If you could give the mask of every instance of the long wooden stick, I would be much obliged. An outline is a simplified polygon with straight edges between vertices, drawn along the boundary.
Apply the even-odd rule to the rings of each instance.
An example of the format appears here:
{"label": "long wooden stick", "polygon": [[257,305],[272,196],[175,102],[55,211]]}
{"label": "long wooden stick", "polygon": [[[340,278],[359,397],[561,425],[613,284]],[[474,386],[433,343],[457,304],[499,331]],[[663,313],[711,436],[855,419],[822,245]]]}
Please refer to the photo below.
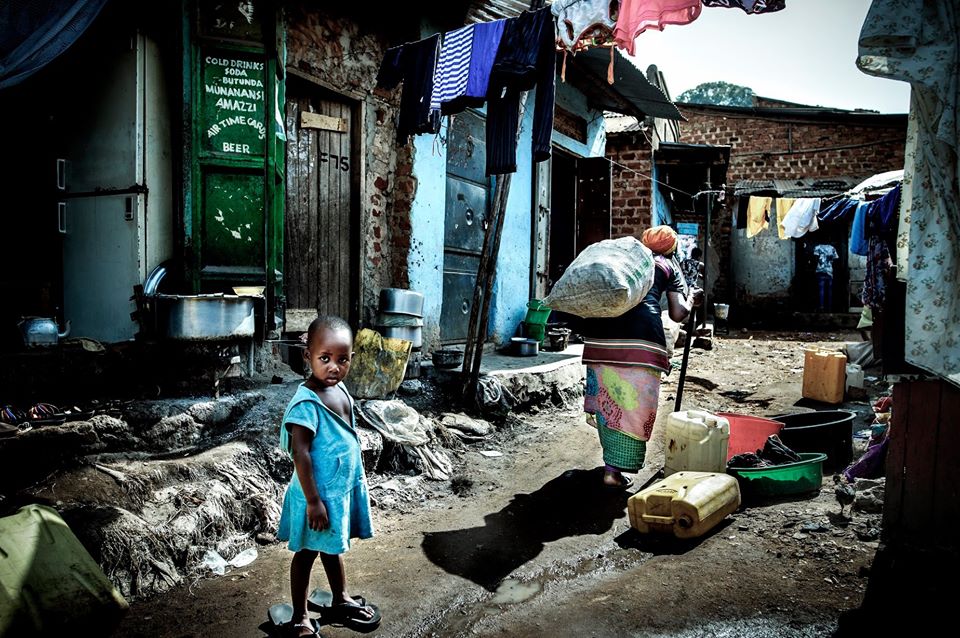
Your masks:
{"label": "long wooden stick", "polygon": [[483,282],[484,288],[477,335],[477,346],[475,347],[468,388],[475,393],[478,384],[483,351],[483,343],[486,337],[489,318],[489,310],[500,245],[506,214],[506,202],[512,180],[512,174],[499,175],[498,186],[503,183],[500,204],[494,219],[494,232],[492,240],[491,256],[488,264],[489,268]]}
{"label": "long wooden stick", "polygon": [[[464,397],[475,398],[489,318],[490,301],[504,222],[512,174],[497,175],[494,198],[492,219],[485,230],[483,246],[476,281],[462,369],[462,374],[465,380]],[[519,120],[516,143],[519,143],[528,93],[524,92],[520,97],[519,110]]]}

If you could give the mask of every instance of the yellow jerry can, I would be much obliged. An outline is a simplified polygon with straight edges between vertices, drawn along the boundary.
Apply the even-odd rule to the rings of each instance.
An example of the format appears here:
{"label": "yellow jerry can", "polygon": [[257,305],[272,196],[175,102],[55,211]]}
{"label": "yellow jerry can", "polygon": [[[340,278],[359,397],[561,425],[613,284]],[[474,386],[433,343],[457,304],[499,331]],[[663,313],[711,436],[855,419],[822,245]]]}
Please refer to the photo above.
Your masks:
{"label": "yellow jerry can", "polygon": [[642,533],[655,532],[672,533],[678,538],[694,538],[705,534],[729,514],[737,510],[741,501],[739,486],[735,478],[726,474],[703,472],[678,472],[627,499],[631,527]]}
{"label": "yellow jerry can", "polygon": [[19,509],[17,513],[0,519],[0,637],[62,635],[74,633],[79,626],[93,631],[87,635],[109,635],[128,608],[128,604],[55,510],[41,505],[29,505]]}
{"label": "yellow jerry can", "polygon": [[804,350],[804,366],[802,384],[802,397],[832,404],[837,404],[843,401],[846,382],[846,376],[847,358],[845,354],[818,348],[809,348]]}

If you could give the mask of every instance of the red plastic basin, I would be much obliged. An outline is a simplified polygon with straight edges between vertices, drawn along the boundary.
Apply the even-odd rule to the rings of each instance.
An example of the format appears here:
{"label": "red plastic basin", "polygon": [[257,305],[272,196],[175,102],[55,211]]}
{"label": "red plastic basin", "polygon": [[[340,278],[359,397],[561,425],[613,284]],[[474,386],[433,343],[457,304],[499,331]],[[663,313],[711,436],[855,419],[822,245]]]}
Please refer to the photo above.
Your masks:
{"label": "red plastic basin", "polygon": [[756,452],[764,447],[768,437],[773,434],[779,434],[785,424],[774,420],[760,417],[721,412],[716,415],[727,419],[730,425],[730,433],[727,460],[738,454]]}

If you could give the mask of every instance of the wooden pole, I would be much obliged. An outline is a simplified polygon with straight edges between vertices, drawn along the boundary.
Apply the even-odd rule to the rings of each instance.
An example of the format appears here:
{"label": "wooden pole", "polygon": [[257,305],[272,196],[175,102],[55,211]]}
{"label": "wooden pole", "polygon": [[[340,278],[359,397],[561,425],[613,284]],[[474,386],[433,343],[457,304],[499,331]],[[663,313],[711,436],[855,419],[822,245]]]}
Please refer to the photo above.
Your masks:
{"label": "wooden pole", "polygon": [[[496,272],[500,242],[506,214],[507,201],[513,174],[496,175],[496,182],[492,218],[486,228],[480,262],[478,268],[462,369],[464,380],[464,398],[474,398],[476,394],[488,324],[491,294]],[[516,143],[519,143],[528,92],[523,92],[520,98],[519,107],[519,120]]]}

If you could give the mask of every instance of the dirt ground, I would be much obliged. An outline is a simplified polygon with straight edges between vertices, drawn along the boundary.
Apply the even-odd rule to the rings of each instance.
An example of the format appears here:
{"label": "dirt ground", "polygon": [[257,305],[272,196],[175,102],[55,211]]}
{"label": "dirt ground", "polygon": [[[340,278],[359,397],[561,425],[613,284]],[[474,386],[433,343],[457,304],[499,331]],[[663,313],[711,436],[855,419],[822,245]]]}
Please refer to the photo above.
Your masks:
{"label": "dirt ground", "polygon": [[[513,426],[460,450],[455,479],[449,483],[402,475],[370,477],[377,536],[356,543],[346,557],[350,588],[378,604],[384,613],[380,636],[830,636],[841,612],[860,605],[875,549],[879,515],[854,512],[851,523],[841,519],[829,475],[818,497],[746,506],[702,539],[682,543],[663,537],[644,537],[630,530],[625,511],[628,494],[600,488],[601,457],[595,431],[585,424],[578,406],[523,413]],[[288,599],[289,551],[277,544],[259,548],[259,559],[247,567],[197,581],[153,599],[136,603],[115,636],[244,638],[262,636],[268,606]],[[858,339],[855,335],[741,333],[715,339],[712,351],[692,350],[683,406],[762,415],[798,410],[804,345]],[[678,372],[673,371],[661,389],[661,416],[672,410]],[[854,427],[867,427],[869,407],[865,401],[845,406],[863,413]],[[343,628],[325,626],[324,636],[341,637],[353,633]],[[648,464],[662,459],[662,444],[650,448]],[[326,587],[318,564],[313,583]],[[503,456],[482,455],[480,451],[497,451]],[[884,389],[874,384],[871,397]]]}

